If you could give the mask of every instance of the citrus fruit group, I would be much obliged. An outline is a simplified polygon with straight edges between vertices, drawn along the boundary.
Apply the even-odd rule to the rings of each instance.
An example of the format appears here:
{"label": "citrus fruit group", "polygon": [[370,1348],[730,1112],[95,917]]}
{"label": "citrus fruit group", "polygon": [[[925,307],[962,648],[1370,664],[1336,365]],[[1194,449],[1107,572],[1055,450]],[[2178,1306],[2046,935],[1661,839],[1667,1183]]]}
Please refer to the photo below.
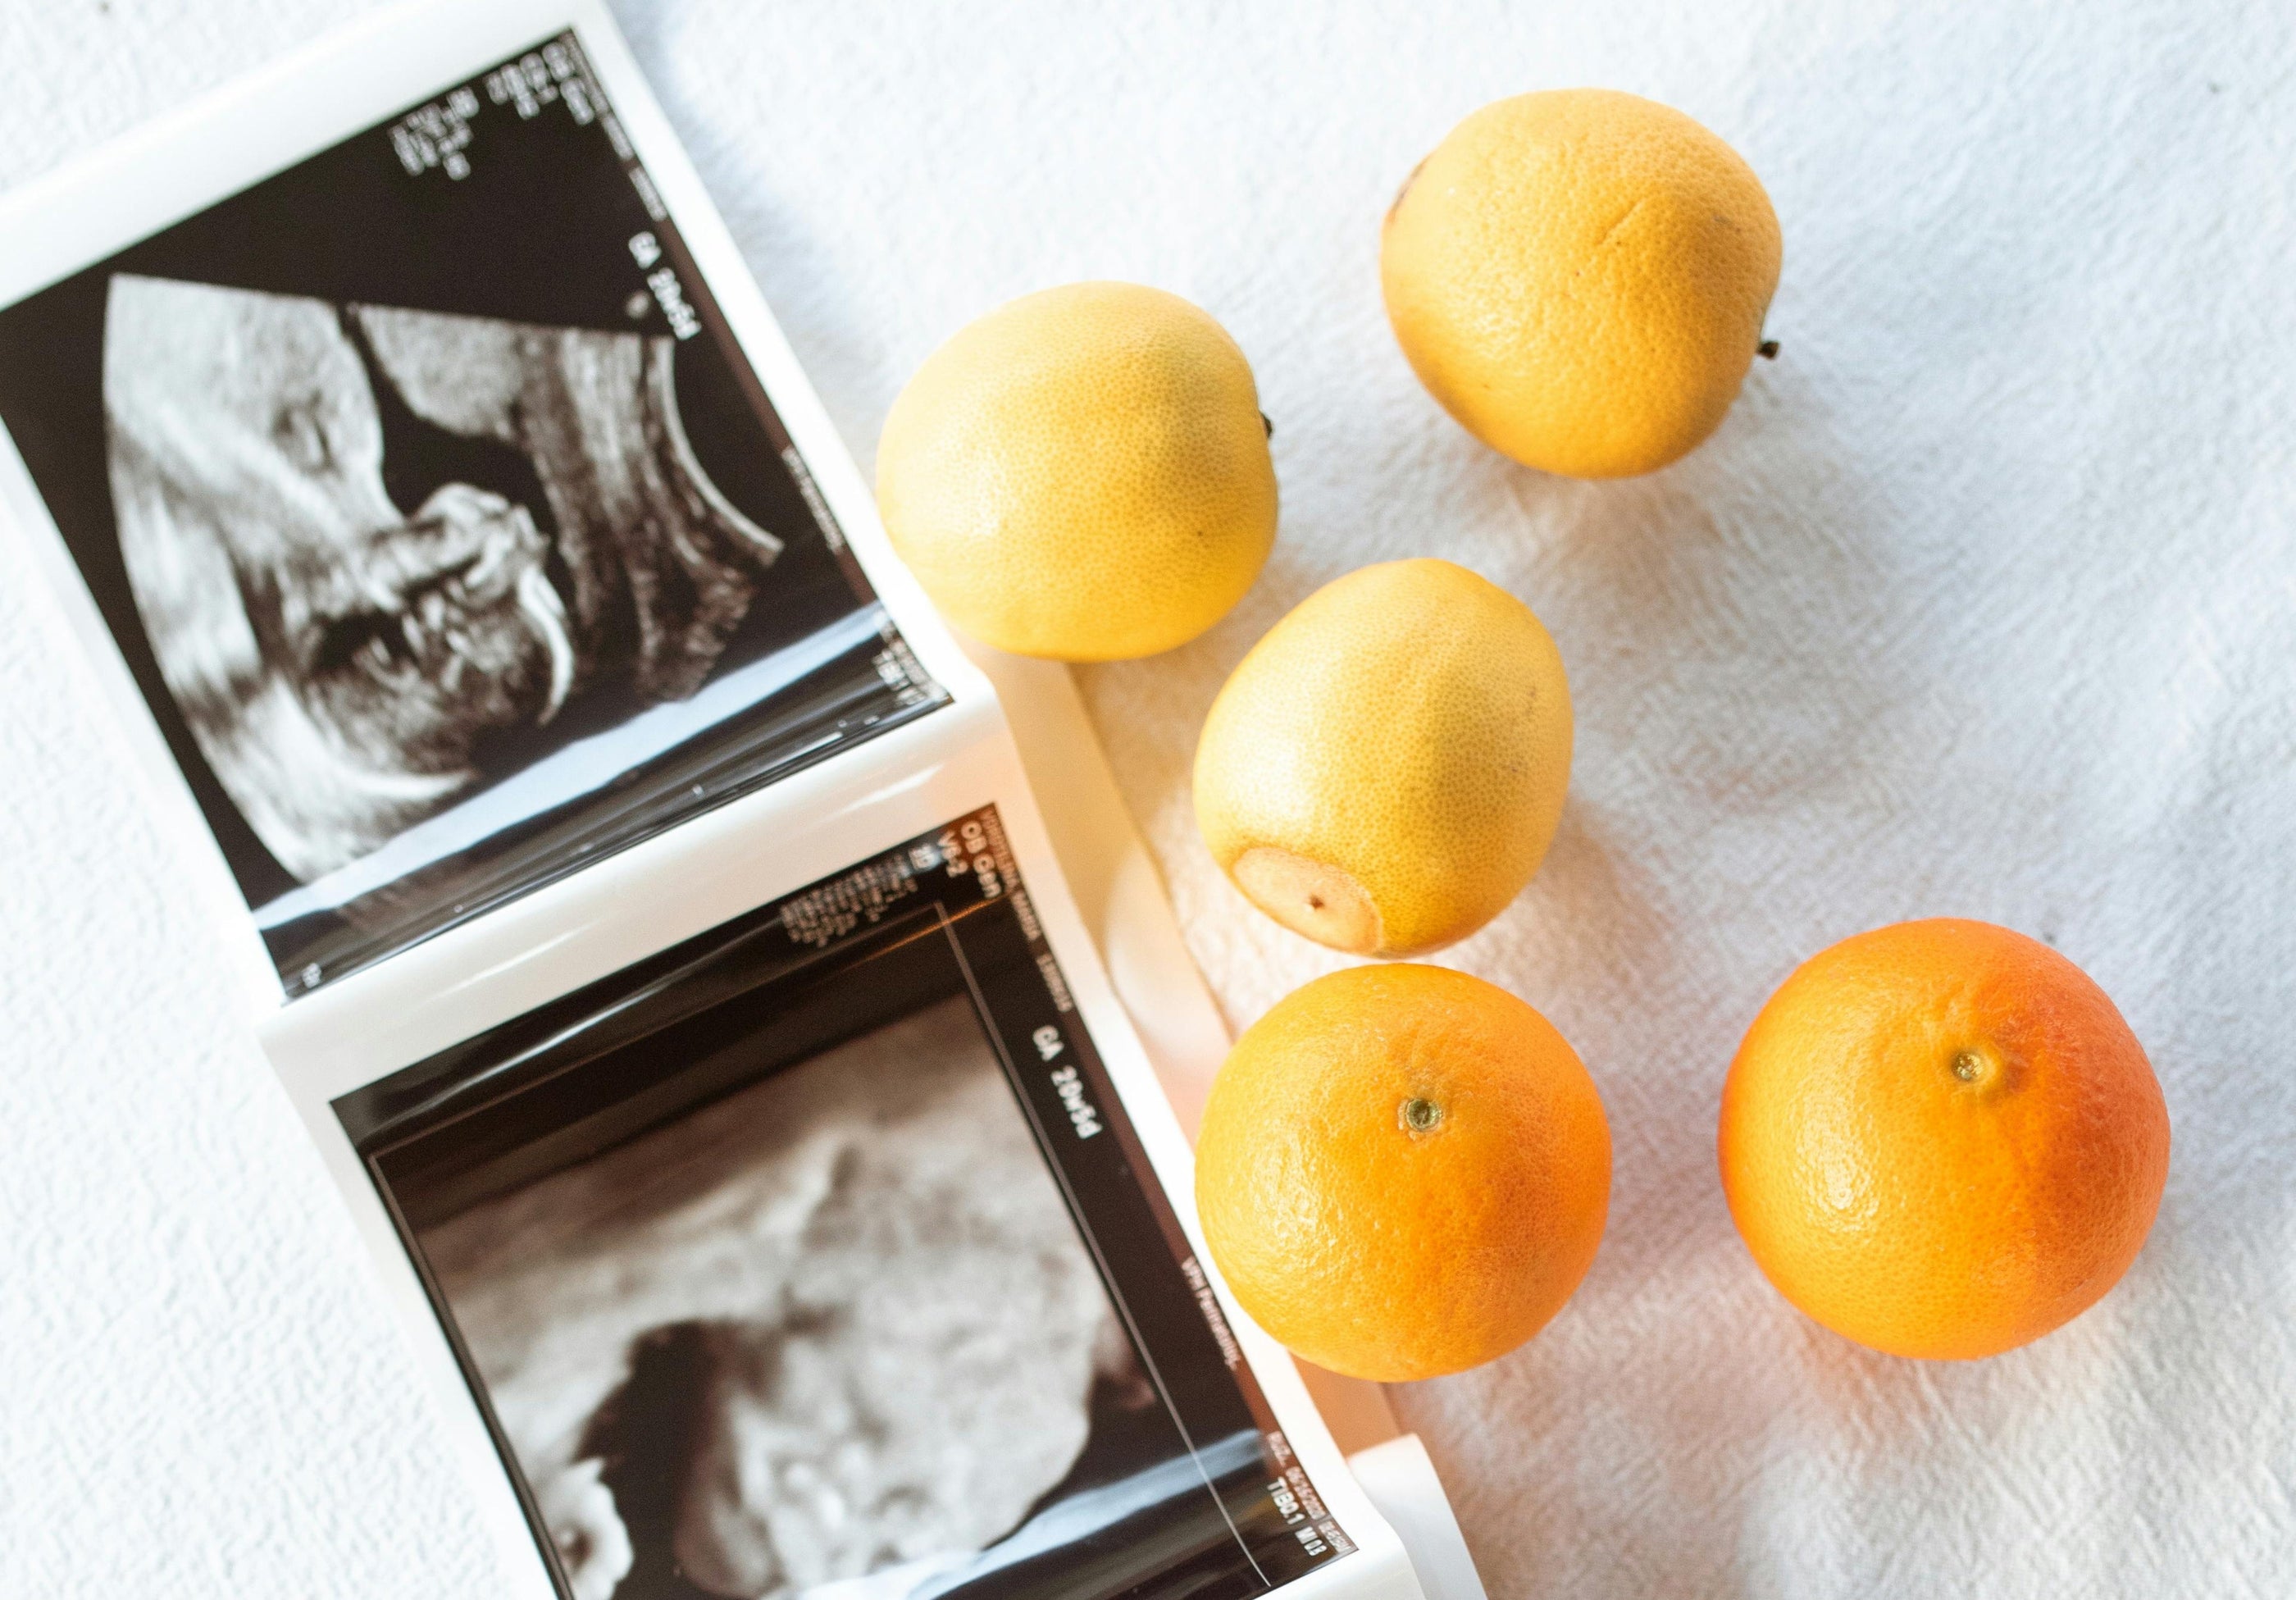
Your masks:
{"label": "citrus fruit group", "polygon": [[1522,602],[1459,565],[1424,558],[1368,566],[1324,587],[1283,619],[1243,658],[1214,702],[1199,743],[1193,777],[1195,813],[1210,853],[1250,900],[1294,931],[1349,953],[1387,956],[1421,954],[1467,936],[1505,907],[1530,879],[1553,841],[1567,787],[1574,723],[1562,661],[1548,632]]}
{"label": "citrus fruit group", "polygon": [[1893,1354],[1938,1358],[1988,1357],[2059,1327],[2097,1301],[2131,1265],[2151,1226],[2164,1187],[2170,1130],[2161,1092],[2143,1049],[2107,996],[2071,962],[2039,941],[1983,922],[1935,918],[1889,926],[1841,941],[1800,966],[1767,1003],[1737,1051],[1723,1095],[1718,1146],[1730,1211],[1759,1266],[1787,1299],[1818,1322],[1855,1341]]}
{"label": "citrus fruit group", "polygon": [[1216,1079],[1201,1120],[1195,1194],[1210,1252],[1245,1310],[1277,1340],[1313,1362],[1344,1374],[1390,1383],[1441,1375],[1496,1358],[1531,1336],[1562,1308],[1589,1268],[1603,1229],[1611,1165],[1608,1127],[1595,1084],[1565,1039],[1532,1007],[1488,982],[1444,968],[1405,964],[1352,968],[1312,981],[1280,1002],[1242,1036]]}
{"label": "citrus fruit group", "polygon": [[1759,178],[1726,143],[1685,114],[1628,93],[1578,88],[1531,94],[1496,102],[1468,116],[1419,167],[1391,208],[1383,228],[1381,275],[1390,321],[1407,359],[1429,390],[1471,432],[1506,455],[1547,472],[1587,479],[1647,473],[1685,455],[1714,431],[1730,406],[1761,343],[1763,321],[1778,281],[1783,251],[1778,221]]}
{"label": "citrus fruit group", "polygon": [[892,406],[880,440],[876,485],[880,511],[895,548],[939,609],[964,633],[1005,652],[1072,661],[1107,661],[1152,654],[1185,644],[1219,619],[1248,589],[1267,556],[1277,521],[1277,487],[1252,373],[1242,352],[1212,317],[1178,296],[1123,283],[1082,283],[1024,296],[968,324],[926,360]]}

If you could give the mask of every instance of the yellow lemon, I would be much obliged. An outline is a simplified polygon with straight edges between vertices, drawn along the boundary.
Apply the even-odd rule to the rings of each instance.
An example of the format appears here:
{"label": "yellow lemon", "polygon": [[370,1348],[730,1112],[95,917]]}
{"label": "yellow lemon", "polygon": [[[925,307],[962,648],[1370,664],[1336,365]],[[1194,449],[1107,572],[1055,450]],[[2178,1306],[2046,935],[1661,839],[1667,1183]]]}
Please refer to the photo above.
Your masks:
{"label": "yellow lemon", "polygon": [[1217,622],[1248,589],[1267,556],[1277,521],[1277,487],[1252,374],[1242,351],[1210,315],[1171,293],[1121,283],[1081,283],[1024,296],[968,324],[927,359],[893,405],[881,437],[875,489],[894,546],[951,624],[985,644],[1016,653],[1074,661],[1108,661],[1152,654],[1184,644]]}
{"label": "yellow lemon", "polygon": [[1495,103],[1467,117],[1418,168],[1388,212],[1381,266],[1386,305],[1398,341],[1423,383],[1463,425],[1492,447],[1533,468],[1579,478],[1613,478],[1653,472],[1688,453],[1720,424],[1758,351],[1783,258],[1779,223],[1759,178],[1727,144],[1686,115],[1630,94],[1579,88],[1531,94]]}
{"label": "yellow lemon", "polygon": [[1525,604],[1475,574],[1445,561],[1422,558],[1365,567],[1318,590],[1275,626],[1240,663],[1212,706],[1195,755],[1194,802],[1201,830],[1215,858],[1249,899],[1286,927],[1332,948],[1361,955],[1405,956],[1432,950],[1470,934],[1505,907],[1534,874],[1555,833],[1567,784],[1574,725],[1562,661],[1548,632]]}

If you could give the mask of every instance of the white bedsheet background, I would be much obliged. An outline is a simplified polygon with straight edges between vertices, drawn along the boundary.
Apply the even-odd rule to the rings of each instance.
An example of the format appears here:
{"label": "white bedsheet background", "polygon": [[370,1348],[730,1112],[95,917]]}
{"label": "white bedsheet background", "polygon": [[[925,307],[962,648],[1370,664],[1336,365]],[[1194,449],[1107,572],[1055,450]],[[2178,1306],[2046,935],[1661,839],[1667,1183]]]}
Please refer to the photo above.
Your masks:
{"label": "white bedsheet background", "polygon": [[[1439,553],[1529,600],[1561,641],[1580,718],[1570,808],[1545,871],[1496,926],[1443,957],[1529,998],[1578,1045],[1604,1091],[1617,1145],[1614,1205],[1605,1248],[1578,1300],[1533,1345],[1486,1370],[1395,1393],[1448,1478],[1494,1596],[2296,1594],[2296,853],[2295,639],[2296,15],[2282,4],[1923,8],[1871,3],[1125,6],[630,2],[633,42],[849,442],[866,464],[882,415],[910,368],[960,323],[1013,293],[1081,276],[1133,277],[1193,297],[1236,334],[1262,381],[1285,502],[1278,554],[1237,615],[1181,652],[1083,675],[1097,724],[1212,983],[1238,1025],[1332,960],[1251,914],[1203,856],[1185,798],[1194,729],[1228,667],[1287,606],[1365,561]],[[0,576],[0,1540],[12,1593],[485,1596],[488,1558],[334,1203],[253,1046],[45,600],[10,543]],[[1797,959],[1858,928],[1939,912],[1993,918],[2054,941],[2112,993],[2153,1056],[2172,1109],[2176,1153],[2158,1228],[2125,1284],[2073,1327],[1989,1364],[1928,1366],[1864,1353],[1804,1322],[1767,1289],[1734,1237],[1712,1170],[1715,1101],[1738,1032]],[[1377,219],[1408,168],[1465,111],[1507,92],[1587,82],[1640,90],[1690,111],[1738,146],[1770,185],[1787,244],[1770,331],[1784,345],[1707,447],[1648,480],[1579,486],[1516,469],[1472,443],[1414,385],[1377,302]],[[319,31],[351,0],[0,0],[0,183],[19,181]]]}

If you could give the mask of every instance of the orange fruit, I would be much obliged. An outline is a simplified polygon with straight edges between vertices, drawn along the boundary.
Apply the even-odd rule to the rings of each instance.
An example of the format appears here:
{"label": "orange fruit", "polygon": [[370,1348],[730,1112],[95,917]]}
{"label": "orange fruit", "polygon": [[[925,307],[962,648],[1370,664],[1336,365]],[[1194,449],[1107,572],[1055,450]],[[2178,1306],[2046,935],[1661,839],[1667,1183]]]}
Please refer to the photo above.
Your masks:
{"label": "orange fruit", "polygon": [[1199,1132],[1195,1194],[1209,1251],[1243,1309],[1278,1341],[1314,1363],[1350,1376],[1392,1383],[1442,1375],[1492,1359],[1526,1341],[1556,1314],[1580,1282],[1597,1251],[1607,1209],[1611,1161],[1608,1126],[1595,1086],[1569,1044],[1534,1008],[1488,982],[1437,966],[1398,964],[1352,968],[1309,982],[1280,1002],[1242,1036],[1214,1080]]}
{"label": "orange fruit", "polygon": [[1723,1094],[1718,1143],[1722,1182],[1734,1221],[1760,1268],[1789,1301],[1837,1333],[1891,1354],[1948,1360],[1985,1357],[2020,1346],[2060,1326],[2099,1300],[2129,1267],[2152,1225],[2165,1183],[2171,1134],[2162,1095],[2144,1052],[2107,996],[2073,963],[2042,943],[1988,923],[1937,918],[1882,928],[1843,940],[1801,965],[1765,1005],[1736,1054]]}

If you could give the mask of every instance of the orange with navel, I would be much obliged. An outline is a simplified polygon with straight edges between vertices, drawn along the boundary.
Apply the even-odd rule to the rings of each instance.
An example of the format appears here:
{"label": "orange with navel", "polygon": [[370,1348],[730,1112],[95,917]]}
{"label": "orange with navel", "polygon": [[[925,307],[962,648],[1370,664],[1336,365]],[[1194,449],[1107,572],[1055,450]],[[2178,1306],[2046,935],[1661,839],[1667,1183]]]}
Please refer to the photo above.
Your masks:
{"label": "orange with navel", "polygon": [[1611,1177],[1608,1127],[1594,1082],[1567,1042],[1535,1009],[1489,983],[1445,968],[1399,964],[1351,968],[1313,981],[1286,997],[1241,1037],[1212,1086],[1198,1140],[1196,1195],[1210,1251],[1243,1309],[1278,1341],[1314,1363],[1348,1375],[1390,1383],[1442,1375],[1496,1358],[1529,1338],[1562,1308],[1589,1268],[1603,1233]]}
{"label": "orange with navel", "polygon": [[1741,1046],[1725,1086],[1718,1138],[1722,1182],[1735,1222],[1761,1270],[1792,1303],[1838,1333],[1888,1353],[1931,1358],[1977,1358],[2016,1348],[2060,1326],[2098,1301],[2130,1266],[2151,1227],[2165,1184],[2170,1131],[2161,1092],[2143,1049],[2107,996],[2075,964],[2038,940],[1981,922],[1937,918],[1885,927],[1840,942],[1800,967],[1765,1005]]}

